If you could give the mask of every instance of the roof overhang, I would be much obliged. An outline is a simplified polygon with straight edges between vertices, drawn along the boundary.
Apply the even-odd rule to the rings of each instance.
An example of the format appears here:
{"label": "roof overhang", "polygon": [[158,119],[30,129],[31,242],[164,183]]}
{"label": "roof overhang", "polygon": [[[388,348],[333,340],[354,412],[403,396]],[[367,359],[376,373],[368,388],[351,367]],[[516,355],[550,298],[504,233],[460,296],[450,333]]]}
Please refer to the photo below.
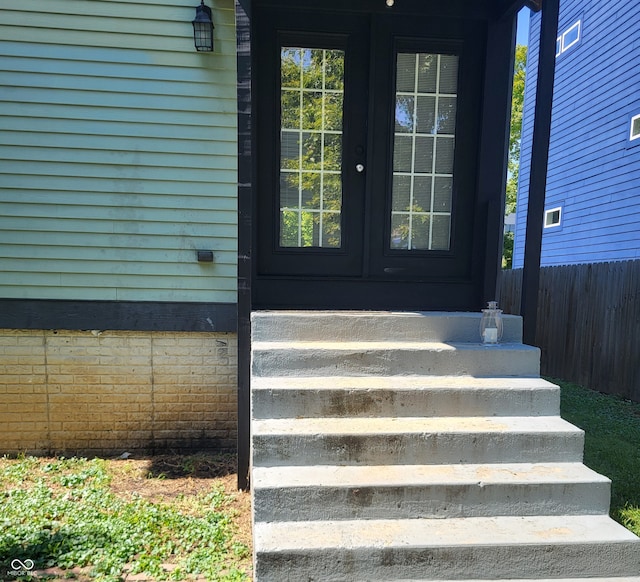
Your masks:
{"label": "roof overhang", "polygon": [[[542,9],[543,0],[487,0],[488,3],[494,5],[494,13],[501,17],[505,15],[519,10],[525,6],[536,12]],[[238,0],[239,5],[240,4],[247,14],[250,14],[251,0]],[[477,0],[469,0],[470,5],[474,4]]]}
{"label": "roof overhang", "polygon": [[543,0],[494,0],[496,14],[500,17],[519,11],[522,7],[527,7],[535,12],[541,11]]}

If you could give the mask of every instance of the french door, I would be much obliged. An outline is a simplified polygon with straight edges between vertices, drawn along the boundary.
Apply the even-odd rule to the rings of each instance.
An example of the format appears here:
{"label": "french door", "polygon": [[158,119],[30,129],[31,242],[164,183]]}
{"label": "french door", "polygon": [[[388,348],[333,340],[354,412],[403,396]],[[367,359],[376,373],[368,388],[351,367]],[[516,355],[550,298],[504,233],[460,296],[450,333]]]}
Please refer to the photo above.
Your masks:
{"label": "french door", "polygon": [[421,23],[407,17],[286,10],[256,10],[258,55],[255,59],[258,181],[254,246],[257,257],[253,301],[257,307],[399,309],[463,309],[477,306],[479,285],[473,265],[477,258],[476,187],[482,72],[476,33],[465,21],[424,19]]}

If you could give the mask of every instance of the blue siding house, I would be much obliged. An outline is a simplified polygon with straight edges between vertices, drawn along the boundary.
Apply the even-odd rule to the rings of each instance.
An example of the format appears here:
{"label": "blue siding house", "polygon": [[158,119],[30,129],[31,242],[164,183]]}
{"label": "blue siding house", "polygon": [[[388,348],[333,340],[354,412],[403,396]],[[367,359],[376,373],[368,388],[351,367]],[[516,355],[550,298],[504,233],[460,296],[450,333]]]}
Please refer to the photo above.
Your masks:
{"label": "blue siding house", "polygon": [[[640,259],[640,81],[637,74],[640,63],[640,31],[637,25],[640,15],[640,3],[623,0],[610,0],[605,3],[592,0],[561,0],[556,57],[556,69],[541,261],[543,267],[550,266]],[[516,223],[513,268],[521,268],[523,264],[536,82],[539,51],[540,15],[532,12],[522,133],[521,164]]]}

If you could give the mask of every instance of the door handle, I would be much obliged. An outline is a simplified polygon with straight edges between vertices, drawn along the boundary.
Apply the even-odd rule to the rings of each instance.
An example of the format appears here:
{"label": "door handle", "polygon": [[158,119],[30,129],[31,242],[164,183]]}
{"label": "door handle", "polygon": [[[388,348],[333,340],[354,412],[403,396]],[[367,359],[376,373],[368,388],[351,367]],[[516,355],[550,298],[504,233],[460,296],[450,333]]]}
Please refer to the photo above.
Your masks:
{"label": "door handle", "polygon": [[355,168],[358,173],[363,173],[365,169],[365,167],[364,165],[359,163],[360,164],[356,164]]}

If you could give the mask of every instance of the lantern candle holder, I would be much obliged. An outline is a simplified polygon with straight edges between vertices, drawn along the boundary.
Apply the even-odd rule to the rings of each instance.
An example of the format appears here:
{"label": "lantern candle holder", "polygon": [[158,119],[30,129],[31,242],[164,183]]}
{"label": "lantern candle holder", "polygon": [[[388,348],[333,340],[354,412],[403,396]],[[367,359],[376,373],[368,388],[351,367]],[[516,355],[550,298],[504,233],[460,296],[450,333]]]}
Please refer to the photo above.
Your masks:
{"label": "lantern candle holder", "polygon": [[481,339],[484,344],[496,344],[501,340],[503,333],[502,309],[499,309],[496,301],[490,301],[487,308],[482,310],[482,317],[480,323],[480,335]]}

